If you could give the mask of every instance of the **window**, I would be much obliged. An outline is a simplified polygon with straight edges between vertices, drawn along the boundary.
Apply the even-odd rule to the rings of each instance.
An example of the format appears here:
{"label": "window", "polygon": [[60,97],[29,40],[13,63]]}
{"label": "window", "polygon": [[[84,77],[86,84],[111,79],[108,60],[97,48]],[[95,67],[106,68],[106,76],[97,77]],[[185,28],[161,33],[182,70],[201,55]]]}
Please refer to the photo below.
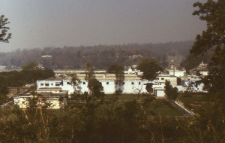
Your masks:
{"label": "window", "polygon": [[106,82],[107,86],[109,83],[110,82]]}
{"label": "window", "polygon": [[68,82],[66,83],[70,85],[72,83]]}
{"label": "window", "polygon": [[125,82],[123,82],[123,85],[125,85]]}
{"label": "window", "polygon": [[161,80],[164,80],[164,78],[161,78]]}
{"label": "window", "polygon": [[57,86],[60,86],[60,83],[59,82],[54,84]]}
{"label": "window", "polygon": [[44,86],[43,82],[42,84],[41,82],[41,86]]}
{"label": "window", "polygon": [[83,82],[83,84],[86,84],[86,82]]}
{"label": "window", "polygon": [[51,83],[51,86],[53,86],[53,83]]}
{"label": "window", "polygon": [[139,82],[139,85],[141,85],[141,82]]}
{"label": "window", "polygon": [[132,85],[134,85],[134,82],[131,82]]}
{"label": "window", "polygon": [[49,83],[45,83],[45,86],[49,86]]}

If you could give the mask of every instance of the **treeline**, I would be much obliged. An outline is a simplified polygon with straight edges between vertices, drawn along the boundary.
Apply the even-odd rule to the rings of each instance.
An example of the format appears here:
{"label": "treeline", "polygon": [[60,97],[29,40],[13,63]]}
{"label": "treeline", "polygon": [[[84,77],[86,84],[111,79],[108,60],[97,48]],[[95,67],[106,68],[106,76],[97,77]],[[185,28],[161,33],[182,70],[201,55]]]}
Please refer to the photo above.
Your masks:
{"label": "treeline", "polygon": [[[10,67],[11,66],[16,66],[20,67],[20,66],[28,63],[33,61],[37,62],[42,63],[44,67],[48,68],[57,69],[81,69],[85,68],[87,61],[92,61],[93,67],[96,69],[107,69],[111,65],[131,66],[140,62],[142,58],[150,58],[154,57],[155,59],[159,60],[163,67],[167,67],[171,59],[168,59],[168,57],[173,57],[180,56],[184,58],[176,62],[177,66],[187,55],[189,51],[193,44],[193,41],[185,41],[187,42],[163,43],[153,44],[149,43],[145,44],[135,44],[113,45],[105,45],[72,47],[66,47],[62,48],[56,47],[47,47],[43,49],[38,48],[29,50],[17,50],[12,52],[6,53],[0,53],[0,64]],[[41,59],[42,55],[51,55],[53,58],[42,58]]]}

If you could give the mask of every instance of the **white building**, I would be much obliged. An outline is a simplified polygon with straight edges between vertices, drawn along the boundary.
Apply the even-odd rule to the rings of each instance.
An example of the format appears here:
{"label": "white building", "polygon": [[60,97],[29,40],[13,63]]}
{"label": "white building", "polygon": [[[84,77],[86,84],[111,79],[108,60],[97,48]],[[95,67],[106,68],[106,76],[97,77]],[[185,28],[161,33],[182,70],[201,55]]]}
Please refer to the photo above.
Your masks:
{"label": "white building", "polygon": [[[67,104],[67,100],[66,96],[68,95],[68,91],[64,91],[60,88],[40,88],[37,90],[37,94],[41,96],[37,97],[39,96],[34,96],[28,93],[26,94],[24,94],[14,97],[14,104],[18,105],[21,108],[28,108],[29,106],[29,100],[33,98],[35,98],[36,101],[39,108],[41,108],[43,106],[47,106],[47,109],[60,109],[62,106],[62,108]],[[60,101],[60,97],[62,97],[62,101]],[[44,101],[45,98],[45,103]]]}
{"label": "white building", "polygon": [[[121,88],[123,94],[129,94],[146,93],[146,83],[150,83],[149,82],[148,80],[142,80],[141,78],[134,74],[127,74],[123,75],[125,76],[124,82]],[[74,88],[72,84],[71,86],[71,80],[69,79],[65,79],[61,80],[57,79],[54,79],[50,80],[37,80],[37,89],[43,88],[46,87],[50,88],[55,87],[59,87],[63,89],[61,90],[67,90],[69,95],[73,93],[74,93]],[[115,93],[115,92],[118,87],[117,83],[115,82],[116,80],[115,74],[95,74],[97,80],[102,83],[104,93],[107,94],[111,94]],[[78,77],[81,81],[80,85],[82,93],[87,92],[89,91],[88,86],[87,88],[88,83],[85,79],[85,74],[77,74]]]}
{"label": "white building", "polygon": [[166,80],[169,81],[171,82],[169,83],[173,86],[177,86],[179,84],[179,80],[178,82],[179,78],[178,77],[167,74],[159,74],[156,78],[156,80],[154,80],[160,84],[165,84]]}
{"label": "white building", "polygon": [[197,87],[195,83],[197,83],[195,82],[202,80],[199,78],[191,78],[185,81],[184,82],[184,86],[186,87],[186,91],[197,92],[208,92],[202,88],[204,88],[204,84],[203,83],[197,84]]}
{"label": "white building", "polygon": [[207,76],[209,72],[210,71],[199,71],[200,74],[204,76]]}
{"label": "white building", "polygon": [[179,70],[175,69],[173,70],[166,70],[166,72],[170,75],[178,77],[181,77],[186,76],[186,70],[185,69],[183,70]]}
{"label": "white building", "polygon": [[171,60],[170,67],[170,69],[166,69],[166,73],[170,75],[178,77],[182,77],[186,76],[186,70],[185,69],[181,70],[177,70],[175,66],[175,61],[173,60]]}

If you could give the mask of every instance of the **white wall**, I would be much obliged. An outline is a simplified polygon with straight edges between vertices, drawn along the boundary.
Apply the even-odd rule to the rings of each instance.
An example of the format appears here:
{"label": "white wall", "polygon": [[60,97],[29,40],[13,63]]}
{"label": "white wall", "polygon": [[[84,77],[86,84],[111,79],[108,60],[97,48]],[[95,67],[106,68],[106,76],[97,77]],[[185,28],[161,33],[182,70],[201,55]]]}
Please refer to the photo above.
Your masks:
{"label": "white wall", "polygon": [[164,97],[165,95],[165,94],[164,90],[157,90],[157,92],[156,96],[159,97]]}
{"label": "white wall", "polygon": [[198,72],[204,76],[207,76],[209,72],[207,71],[200,71]]}
{"label": "white wall", "polygon": [[[178,77],[182,77],[185,76],[186,72],[187,71],[174,70],[176,71],[172,70],[168,70],[169,75],[174,75],[174,76]],[[174,74],[175,72],[175,75]]]}
{"label": "white wall", "polygon": [[158,82],[161,83],[165,83],[167,79],[169,82],[170,80],[170,84],[173,86],[176,86],[177,84],[177,77],[173,76],[168,76],[170,75],[164,76],[165,75],[160,75],[156,78],[158,78]]}
{"label": "white wall", "polygon": [[[33,98],[30,96],[25,96],[27,97],[21,96],[20,95],[17,105],[19,105],[20,108],[27,108],[29,105],[29,98]],[[47,101],[45,102],[52,104],[47,108],[50,109],[60,109],[61,105],[60,107],[60,103],[59,98],[50,98],[52,99],[47,99]],[[62,107],[67,104],[67,100],[65,98],[61,104],[62,104]],[[38,104],[42,104],[43,105],[42,103],[38,102]]]}
{"label": "white wall", "polygon": [[[143,85],[149,82],[146,80],[124,80],[124,84],[122,87],[123,92],[121,93],[128,94],[137,94],[138,92],[142,93],[146,93],[146,85]],[[63,85],[57,86],[56,85],[55,83],[58,82],[62,82],[58,80],[49,80],[51,81],[45,80],[38,80],[37,83],[37,89],[45,87],[60,87],[63,89],[61,90],[68,90],[68,94],[72,94],[74,91],[74,89],[72,85],[67,83],[70,83],[70,80],[63,80]],[[103,89],[103,90],[105,93],[106,94],[113,94],[118,87],[117,86],[114,80],[98,80],[102,83]],[[84,93],[85,91],[87,92],[89,91],[88,86],[87,88],[88,82],[85,80],[81,80],[81,85],[80,83],[81,88],[81,92]],[[46,86],[46,83],[50,85],[48,86]],[[43,86],[40,85],[42,84]]]}
{"label": "white wall", "polygon": [[185,92],[187,88],[188,87],[186,87],[179,85],[180,86],[176,86],[178,90],[178,91]]}

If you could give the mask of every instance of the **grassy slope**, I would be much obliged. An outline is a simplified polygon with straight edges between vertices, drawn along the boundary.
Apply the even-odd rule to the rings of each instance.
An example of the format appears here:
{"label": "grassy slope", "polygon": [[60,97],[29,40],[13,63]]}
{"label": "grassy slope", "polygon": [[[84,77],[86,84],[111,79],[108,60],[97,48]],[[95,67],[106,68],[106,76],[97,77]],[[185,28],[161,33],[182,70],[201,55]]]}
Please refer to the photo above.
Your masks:
{"label": "grassy slope", "polygon": [[[172,105],[168,100],[164,99],[157,99],[153,101],[152,102],[149,110],[153,112],[154,114],[164,116],[183,116],[184,114],[184,113]],[[128,101],[134,100],[138,100],[136,101],[140,102],[140,98],[139,95],[133,95],[126,94],[124,95],[119,95],[117,100],[115,101],[113,109],[114,108],[121,106],[123,107],[123,104]],[[112,108],[111,104],[110,104],[112,99],[115,99],[116,96],[114,95],[106,95],[105,98],[106,104],[101,105],[99,109],[99,112],[103,112],[105,109],[109,109]],[[147,96],[142,95],[141,99],[142,103]],[[151,115],[150,112],[149,115]],[[107,103],[108,101],[108,105]]]}

